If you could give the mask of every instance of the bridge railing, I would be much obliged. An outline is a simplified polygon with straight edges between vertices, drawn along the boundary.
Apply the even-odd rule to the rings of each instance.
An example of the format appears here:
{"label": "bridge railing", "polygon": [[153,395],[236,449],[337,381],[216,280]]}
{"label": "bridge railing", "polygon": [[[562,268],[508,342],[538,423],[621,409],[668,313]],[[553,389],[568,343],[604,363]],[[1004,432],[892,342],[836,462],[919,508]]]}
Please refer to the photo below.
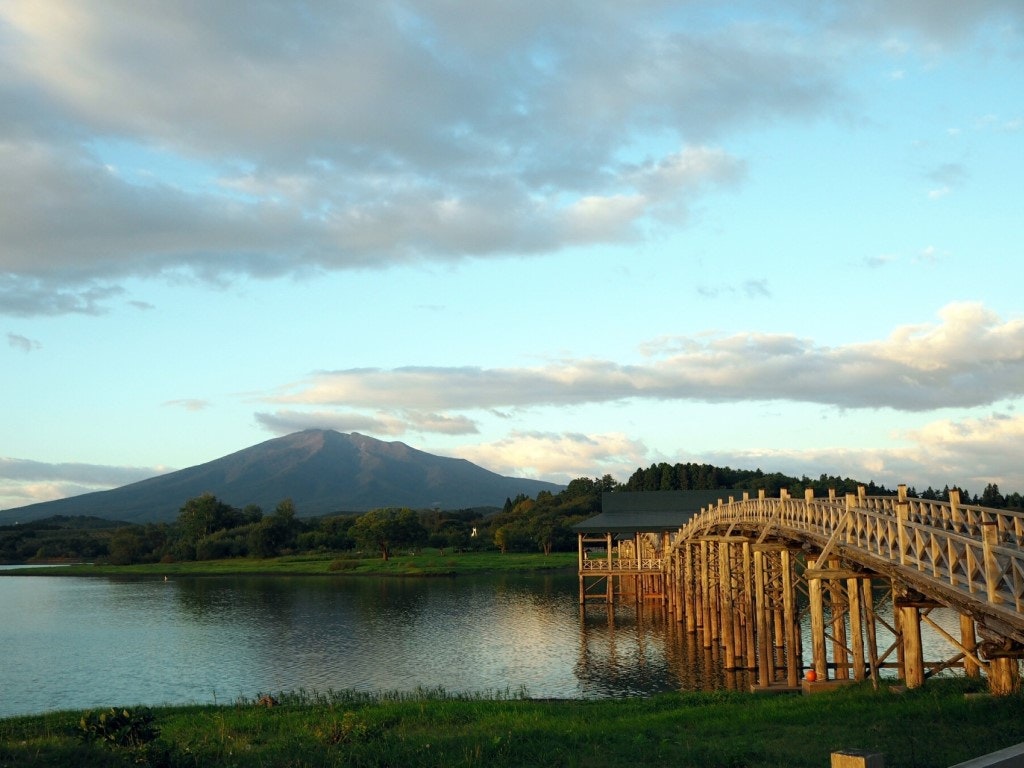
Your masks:
{"label": "bridge railing", "polygon": [[605,558],[594,559],[582,561],[582,571],[597,572],[614,570],[620,572],[626,571],[639,573],[648,572],[662,573],[666,562],[661,558],[643,558],[638,561],[636,558],[613,558],[610,562]]}
{"label": "bridge railing", "polygon": [[793,498],[784,493],[778,499],[748,498],[705,508],[681,529],[677,541],[731,530],[736,526],[755,531],[776,530],[782,535],[815,540],[820,547],[831,541],[844,546],[844,554],[860,553],[895,564],[923,581],[965,594],[968,603],[984,603],[1002,613],[1011,612],[1013,622],[1024,627],[1024,512],[960,504],[955,491],[948,502],[908,498],[902,485],[898,496],[848,495],[844,498]]}

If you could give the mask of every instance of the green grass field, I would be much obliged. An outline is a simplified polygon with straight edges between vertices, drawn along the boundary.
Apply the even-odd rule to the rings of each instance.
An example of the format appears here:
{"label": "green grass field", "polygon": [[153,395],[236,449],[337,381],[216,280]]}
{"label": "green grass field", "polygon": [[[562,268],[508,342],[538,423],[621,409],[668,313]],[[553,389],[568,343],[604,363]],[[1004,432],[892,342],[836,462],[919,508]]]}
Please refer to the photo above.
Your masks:
{"label": "green grass field", "polygon": [[440,691],[374,696],[352,693],[278,695],[279,705],[267,708],[249,700],[230,705],[159,708],[154,711],[159,737],[143,749],[82,742],[75,732],[82,713],[68,712],[0,720],[0,766],[268,766],[555,766],[604,767],[632,765],[660,766],[824,768],[833,751],[855,748],[883,753],[886,768],[934,768],[954,764],[1024,740],[1024,701],[1019,697],[996,698],[965,694],[977,685],[965,679],[932,680],[921,689],[903,693],[862,685],[810,696],[791,694],[760,695],[734,692],[664,694],[650,698],[592,701],[540,701],[511,696],[458,697]]}
{"label": "green grass field", "polygon": [[435,549],[426,549],[417,554],[394,555],[386,561],[379,557],[363,557],[346,554],[313,554],[272,558],[236,558],[219,560],[127,565],[101,565],[83,564],[2,571],[2,575],[122,576],[129,575],[148,576],[288,575],[330,575],[430,576],[568,568],[576,569],[577,553],[524,553],[472,552],[454,553],[448,550],[443,555]]}

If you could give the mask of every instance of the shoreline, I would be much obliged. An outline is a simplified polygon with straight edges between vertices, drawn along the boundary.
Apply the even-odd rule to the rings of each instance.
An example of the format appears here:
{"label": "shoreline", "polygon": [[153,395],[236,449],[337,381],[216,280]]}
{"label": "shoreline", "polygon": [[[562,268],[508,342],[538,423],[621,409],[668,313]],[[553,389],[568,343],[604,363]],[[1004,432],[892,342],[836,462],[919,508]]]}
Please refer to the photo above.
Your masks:
{"label": "shoreline", "polygon": [[363,576],[450,577],[487,573],[525,573],[576,569],[577,553],[522,553],[470,552],[441,555],[435,550],[425,550],[417,554],[393,555],[386,561],[379,557],[354,557],[346,553],[321,553],[314,555],[287,555],[274,558],[234,558],[217,560],[121,565],[78,563],[41,563],[9,564],[0,570],[0,577],[37,576],[82,577],[165,577],[178,576],[201,577],[236,576]]}

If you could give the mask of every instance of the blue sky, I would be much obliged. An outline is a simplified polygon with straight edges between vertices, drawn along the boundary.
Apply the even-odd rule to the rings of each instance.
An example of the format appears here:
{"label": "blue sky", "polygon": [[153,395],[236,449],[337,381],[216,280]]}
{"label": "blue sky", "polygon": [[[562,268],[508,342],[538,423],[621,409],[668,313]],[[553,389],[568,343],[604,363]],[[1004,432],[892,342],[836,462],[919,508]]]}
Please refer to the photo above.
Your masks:
{"label": "blue sky", "polygon": [[696,461],[795,474],[839,474],[882,483],[1024,490],[1024,317],[1021,298],[1024,231],[1024,6],[1015,0],[737,3],[661,2],[112,3],[8,0],[0,5],[0,380],[5,403],[0,432],[0,509],[102,489],[208,460],[310,426],[358,432],[478,463],[497,472],[558,481],[609,474],[621,480],[652,462]]}

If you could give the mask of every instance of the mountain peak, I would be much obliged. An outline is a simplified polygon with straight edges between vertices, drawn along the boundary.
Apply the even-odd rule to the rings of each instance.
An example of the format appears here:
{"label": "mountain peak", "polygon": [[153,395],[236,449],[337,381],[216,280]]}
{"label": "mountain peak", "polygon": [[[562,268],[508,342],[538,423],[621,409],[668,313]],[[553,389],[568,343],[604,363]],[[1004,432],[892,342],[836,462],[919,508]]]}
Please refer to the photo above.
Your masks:
{"label": "mountain peak", "polygon": [[338,512],[360,512],[379,507],[427,508],[439,504],[447,510],[483,506],[501,507],[505,500],[521,493],[532,496],[542,490],[557,492],[562,486],[541,481],[502,476],[462,459],[438,456],[415,449],[401,442],[386,442],[355,432],[347,434],[327,429],[309,429],[260,443],[212,461],[107,491],[91,493],[0,512],[0,523],[33,520],[57,514],[86,515],[137,522],[172,521],[186,501],[207,491],[237,508],[256,503],[269,513],[281,500],[291,497],[300,516],[312,516]]}

